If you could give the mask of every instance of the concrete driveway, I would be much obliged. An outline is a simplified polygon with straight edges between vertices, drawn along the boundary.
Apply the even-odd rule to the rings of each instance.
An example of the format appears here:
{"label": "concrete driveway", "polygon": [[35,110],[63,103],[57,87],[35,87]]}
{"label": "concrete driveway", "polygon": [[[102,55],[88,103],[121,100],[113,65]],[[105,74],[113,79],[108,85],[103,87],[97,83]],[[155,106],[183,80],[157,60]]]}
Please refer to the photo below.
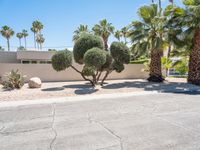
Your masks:
{"label": "concrete driveway", "polygon": [[0,150],[200,150],[200,95],[174,94],[166,93],[164,94],[151,94],[127,96],[115,98],[110,97],[104,98],[98,100],[94,97],[87,101],[65,102],[63,103],[26,105],[14,107],[0,107]]}

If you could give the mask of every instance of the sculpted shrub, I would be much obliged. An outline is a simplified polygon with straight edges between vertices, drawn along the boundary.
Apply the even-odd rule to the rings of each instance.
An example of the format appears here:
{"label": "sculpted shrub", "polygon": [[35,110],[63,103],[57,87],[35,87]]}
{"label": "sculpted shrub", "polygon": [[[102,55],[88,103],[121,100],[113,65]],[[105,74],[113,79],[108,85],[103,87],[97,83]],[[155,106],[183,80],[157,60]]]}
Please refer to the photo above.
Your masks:
{"label": "sculpted shrub", "polygon": [[56,53],[52,58],[52,64],[53,68],[57,71],[61,71],[66,69],[66,68],[70,67],[80,74],[83,78],[84,80],[88,81],[94,86],[99,83],[100,79],[102,79],[100,83],[102,86],[108,75],[113,71],[120,72],[124,70],[124,64],[128,64],[129,62],[130,56],[129,51],[127,46],[122,43],[118,42],[115,42],[111,44],[110,52],[104,50],[104,45],[103,41],[100,37],[90,34],[82,34],[80,38],[76,41],[73,50],[73,57],[76,63],[83,65],[84,65],[82,70],[81,71],[76,68],[72,65],[72,52],[66,50],[57,52]]}

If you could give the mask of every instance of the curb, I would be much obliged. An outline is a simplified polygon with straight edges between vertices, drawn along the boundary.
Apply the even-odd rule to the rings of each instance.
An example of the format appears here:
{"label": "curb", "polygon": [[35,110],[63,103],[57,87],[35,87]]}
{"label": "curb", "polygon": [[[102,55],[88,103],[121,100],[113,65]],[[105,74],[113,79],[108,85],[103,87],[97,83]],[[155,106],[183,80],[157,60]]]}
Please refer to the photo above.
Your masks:
{"label": "curb", "polygon": [[103,99],[108,99],[121,98],[125,98],[133,96],[141,96],[145,95],[158,94],[158,92],[154,91],[142,91],[144,92],[120,93],[108,94],[90,95],[81,96],[63,97],[54,98],[44,99],[32,100],[14,101],[0,102],[0,108],[13,107],[23,106],[34,105],[52,104],[57,104],[62,103],[73,102],[90,101],[98,100]]}

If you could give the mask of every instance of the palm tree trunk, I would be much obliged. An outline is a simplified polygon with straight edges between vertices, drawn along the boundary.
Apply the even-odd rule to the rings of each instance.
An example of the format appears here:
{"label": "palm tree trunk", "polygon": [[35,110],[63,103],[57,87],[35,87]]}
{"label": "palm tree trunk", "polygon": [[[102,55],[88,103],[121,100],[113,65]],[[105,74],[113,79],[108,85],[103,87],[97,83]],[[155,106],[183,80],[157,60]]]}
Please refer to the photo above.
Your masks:
{"label": "palm tree trunk", "polygon": [[19,45],[21,48],[21,39],[19,39]]}
{"label": "palm tree trunk", "polygon": [[25,48],[26,50],[26,45],[27,47],[26,42],[26,36],[24,39],[25,44]]}
{"label": "palm tree trunk", "polygon": [[10,51],[10,43],[8,38],[7,41],[8,51]]}
{"label": "palm tree trunk", "polygon": [[39,51],[39,43],[37,41],[37,48]]}
{"label": "palm tree trunk", "polygon": [[193,84],[200,85],[200,28],[197,28],[195,32],[193,43],[194,46],[192,51],[190,55],[189,66],[188,81],[188,82]]}
{"label": "palm tree trunk", "polygon": [[103,38],[104,42],[104,47],[107,52],[108,50],[108,39],[107,38]]}
{"label": "palm tree trunk", "polygon": [[147,80],[151,82],[163,82],[164,80],[162,76],[161,61],[161,50],[155,49],[154,48],[151,52],[151,56],[150,69],[150,76]]}
{"label": "palm tree trunk", "polygon": [[36,36],[34,31],[34,46],[36,50]]}

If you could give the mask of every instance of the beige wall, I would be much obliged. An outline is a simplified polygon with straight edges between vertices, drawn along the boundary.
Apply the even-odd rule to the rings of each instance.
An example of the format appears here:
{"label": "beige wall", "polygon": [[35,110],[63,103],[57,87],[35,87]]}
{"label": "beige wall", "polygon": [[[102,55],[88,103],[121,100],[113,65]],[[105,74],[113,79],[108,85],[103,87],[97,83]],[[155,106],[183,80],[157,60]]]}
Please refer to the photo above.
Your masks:
{"label": "beige wall", "polygon": [[[5,74],[6,73],[10,72],[13,69],[19,69],[19,70],[22,74],[27,76],[27,80],[31,78],[32,77],[37,77],[41,78],[42,81],[67,81],[78,80],[82,80],[81,76],[72,69],[70,68],[66,70],[61,72],[57,72],[53,70],[52,66],[48,64],[8,64],[0,63],[0,76],[3,78]],[[148,74],[148,73],[143,72],[142,70],[144,66],[139,64],[135,65],[136,64],[130,64],[125,66],[125,70],[121,73],[117,73],[113,72],[109,77],[109,79],[135,79],[140,78],[142,79],[147,78]],[[79,70],[81,70],[81,66],[75,65]]]}
{"label": "beige wall", "polygon": [[20,63],[20,60],[17,60],[17,53],[15,52],[0,52],[0,63]]}
{"label": "beige wall", "polygon": [[52,57],[55,52],[41,51],[18,51],[17,54],[17,59],[20,60],[51,60]]}

